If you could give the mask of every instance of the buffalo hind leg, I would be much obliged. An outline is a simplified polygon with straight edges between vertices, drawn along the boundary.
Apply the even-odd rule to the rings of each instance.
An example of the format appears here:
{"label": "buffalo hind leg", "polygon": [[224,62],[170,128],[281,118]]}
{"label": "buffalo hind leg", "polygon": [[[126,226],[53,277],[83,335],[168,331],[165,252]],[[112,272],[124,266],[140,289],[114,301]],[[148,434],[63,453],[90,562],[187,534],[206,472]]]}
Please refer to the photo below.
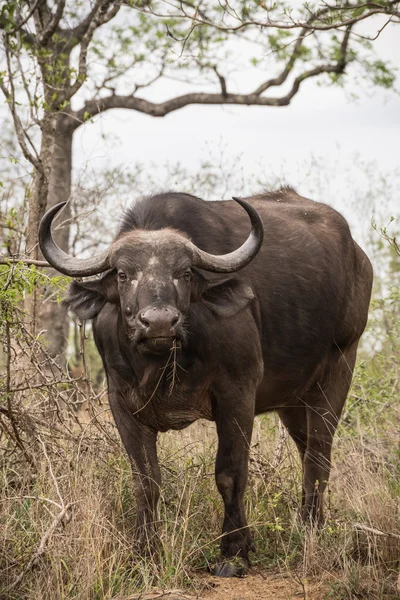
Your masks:
{"label": "buffalo hind leg", "polygon": [[250,565],[248,554],[254,548],[246,518],[243,499],[245,490],[247,484],[249,452],[254,418],[254,407],[253,402],[247,411],[242,403],[242,412],[235,415],[235,411],[225,410],[223,414],[217,416],[216,421],[218,437],[218,448],[215,472],[217,486],[224,503],[223,536],[221,540],[221,558],[214,568],[214,575],[222,577],[241,576],[246,572]]}
{"label": "buffalo hind leg", "polygon": [[343,353],[335,349],[322,375],[308,392],[303,397],[307,412],[307,446],[303,462],[303,474],[304,500],[302,508],[302,519],[304,523],[321,524],[324,520],[323,505],[323,495],[328,482],[331,466],[331,454],[333,439],[351,382],[355,362],[357,345],[357,343]]}
{"label": "buffalo hind leg", "polygon": [[[300,406],[295,406],[278,410],[278,415],[289,434],[295,443],[299,453],[300,457],[303,475],[304,478],[304,458],[307,448],[307,412],[304,405],[298,405]],[[305,501],[305,489],[302,482],[302,496],[301,507],[303,508]]]}

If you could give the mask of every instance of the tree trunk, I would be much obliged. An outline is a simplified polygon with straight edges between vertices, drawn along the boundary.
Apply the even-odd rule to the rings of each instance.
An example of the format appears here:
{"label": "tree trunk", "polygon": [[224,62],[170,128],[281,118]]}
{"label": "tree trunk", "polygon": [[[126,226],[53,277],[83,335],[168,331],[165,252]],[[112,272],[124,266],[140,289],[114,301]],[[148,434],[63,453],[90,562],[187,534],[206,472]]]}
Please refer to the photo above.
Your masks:
{"label": "tree trunk", "polygon": [[[69,324],[66,307],[58,302],[53,291],[49,288],[44,290],[42,298],[40,302],[38,318],[38,329],[44,332],[45,345],[50,356],[56,359],[61,368],[65,365],[65,357],[68,341]],[[47,201],[47,210],[58,203],[69,200],[71,192],[72,152],[72,141],[73,133],[65,124],[65,119],[64,115],[59,115],[57,123],[51,173]],[[60,248],[66,252],[69,252],[69,242],[71,210],[69,204],[62,211],[60,216],[55,221],[55,227],[53,231],[53,237]],[[47,270],[50,277],[60,275],[55,270]]]}
{"label": "tree trunk", "polygon": [[[40,152],[40,168],[36,169],[28,206],[28,217],[26,241],[26,254],[35,259],[39,258],[40,250],[38,244],[38,230],[40,221],[45,211],[48,193],[55,132],[55,119],[53,115],[49,114],[44,117],[41,128],[42,132]],[[33,293],[25,299],[25,311],[29,321],[28,326],[32,335],[36,335],[38,331],[38,322],[39,290],[37,286]]]}

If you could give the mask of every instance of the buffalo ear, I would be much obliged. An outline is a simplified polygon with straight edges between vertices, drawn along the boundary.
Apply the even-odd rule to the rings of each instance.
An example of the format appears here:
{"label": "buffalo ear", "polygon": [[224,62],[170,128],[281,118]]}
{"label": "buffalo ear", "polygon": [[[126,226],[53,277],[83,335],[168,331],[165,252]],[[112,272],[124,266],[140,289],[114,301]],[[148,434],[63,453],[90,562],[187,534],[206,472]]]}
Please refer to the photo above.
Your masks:
{"label": "buffalo ear", "polygon": [[201,301],[216,314],[225,317],[233,316],[247,305],[251,301],[255,298],[253,291],[249,285],[235,278],[229,278],[216,283],[210,283],[201,296]]}
{"label": "buffalo ear", "polygon": [[97,316],[100,311],[107,302],[117,303],[119,299],[116,277],[116,270],[114,269],[98,279],[85,282],[74,281],[70,284],[68,297],[64,300],[64,304],[70,308],[81,320],[85,320],[92,319]]}

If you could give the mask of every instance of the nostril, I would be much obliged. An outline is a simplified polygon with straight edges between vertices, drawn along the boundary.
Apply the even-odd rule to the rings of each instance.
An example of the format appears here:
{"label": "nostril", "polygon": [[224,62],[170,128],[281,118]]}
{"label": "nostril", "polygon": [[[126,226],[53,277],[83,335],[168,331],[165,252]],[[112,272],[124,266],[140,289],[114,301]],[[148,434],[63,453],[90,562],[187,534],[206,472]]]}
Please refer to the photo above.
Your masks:
{"label": "nostril", "polygon": [[144,314],[142,313],[140,316],[140,321],[143,326],[147,328],[150,326],[150,322],[146,319]]}
{"label": "nostril", "polygon": [[178,324],[179,319],[179,315],[178,315],[174,316],[174,317],[171,322],[171,326],[174,327]]}

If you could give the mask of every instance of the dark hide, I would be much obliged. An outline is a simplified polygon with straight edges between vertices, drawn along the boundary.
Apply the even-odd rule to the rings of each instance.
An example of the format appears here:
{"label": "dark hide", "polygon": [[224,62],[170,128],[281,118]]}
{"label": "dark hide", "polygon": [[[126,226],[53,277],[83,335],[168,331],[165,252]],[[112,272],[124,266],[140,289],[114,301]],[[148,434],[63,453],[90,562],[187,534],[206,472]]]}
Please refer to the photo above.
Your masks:
{"label": "dark hide", "polygon": [[[94,318],[95,339],[107,374],[110,404],[120,435],[132,462],[137,492],[138,533],[145,540],[152,532],[160,486],[160,475],[156,451],[157,432],[183,428],[200,417],[216,421],[219,443],[216,461],[216,482],[225,506],[221,558],[215,574],[230,575],[238,572],[229,559],[238,555],[246,566],[252,543],[243,504],[254,415],[275,409],[298,447],[303,469],[302,520],[320,521],[323,517],[323,495],[330,472],[331,445],[351,381],[359,339],[366,325],[373,273],[368,258],[352,238],[345,218],[328,206],[302,197],[289,188],[245,199],[257,209],[263,219],[265,231],[264,244],[256,258],[240,272],[228,277],[193,269],[179,234],[189,238],[200,248],[216,255],[236,250],[247,237],[250,227],[242,209],[235,202],[205,202],[192,196],[172,192],[144,199],[132,207],[124,216],[112,262],[113,269],[96,281],[72,284],[67,304],[82,318]],[[143,241],[139,247],[129,243],[136,230]]]}

